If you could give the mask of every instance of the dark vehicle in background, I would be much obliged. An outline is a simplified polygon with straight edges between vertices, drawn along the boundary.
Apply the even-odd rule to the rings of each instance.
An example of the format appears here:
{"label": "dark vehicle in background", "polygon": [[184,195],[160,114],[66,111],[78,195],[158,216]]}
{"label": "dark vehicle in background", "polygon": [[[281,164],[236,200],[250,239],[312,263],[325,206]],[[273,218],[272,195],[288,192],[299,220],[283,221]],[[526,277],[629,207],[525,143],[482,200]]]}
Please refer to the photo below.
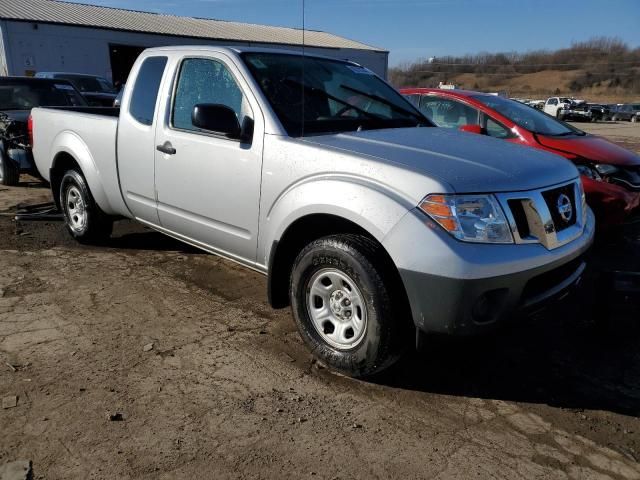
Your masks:
{"label": "dark vehicle in background", "polygon": [[99,106],[112,107],[118,93],[115,87],[106,79],[102,77],[93,75],[75,73],[55,72],[40,72],[36,74],[36,78],[62,79],[67,80],[73,84],[81,93],[91,106]]}
{"label": "dark vehicle in background", "polygon": [[620,107],[618,104],[608,104],[604,106],[607,108],[608,112],[605,116],[604,120],[609,121],[613,120],[614,117]]}
{"label": "dark vehicle in background", "polygon": [[568,109],[564,109],[558,113],[558,119],[563,120],[579,121],[596,122],[605,120],[609,114],[609,110],[604,106],[599,104],[581,103],[576,103],[571,105]]}
{"label": "dark vehicle in background", "polygon": [[400,90],[422,113],[439,126],[485,135],[514,143],[548,151],[564,157],[574,162],[580,172],[588,203],[595,212],[599,227],[609,227],[622,224],[635,219],[640,213],[640,156],[600,137],[586,133],[549,115],[515,101],[484,93],[460,90],[447,90],[423,88],[408,88]]}
{"label": "dark vehicle in background", "polygon": [[36,172],[32,154],[29,133],[29,117],[32,108],[43,106],[56,107],[54,106],[77,107],[87,106],[87,102],[70,82],[63,80],[57,80],[20,77],[0,77],[0,184],[7,185],[18,185],[20,172]]}
{"label": "dark vehicle in background", "polygon": [[613,118],[614,121],[627,121],[636,122],[640,121],[640,103],[635,103],[631,104],[626,104],[619,107],[615,114]]}

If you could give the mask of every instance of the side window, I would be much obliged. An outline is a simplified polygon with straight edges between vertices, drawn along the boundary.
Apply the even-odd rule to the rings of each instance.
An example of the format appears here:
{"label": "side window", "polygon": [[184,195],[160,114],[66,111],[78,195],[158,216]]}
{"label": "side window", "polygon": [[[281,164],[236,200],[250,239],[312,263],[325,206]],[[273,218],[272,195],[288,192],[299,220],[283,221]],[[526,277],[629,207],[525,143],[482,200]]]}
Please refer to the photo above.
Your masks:
{"label": "side window", "polygon": [[554,99],[550,99],[549,104],[552,105],[557,105],[558,103],[557,99],[553,98]]}
{"label": "side window", "polygon": [[138,73],[131,98],[129,109],[130,114],[139,122],[145,125],[152,125],[155,113],[155,110],[159,88],[167,61],[167,57],[148,57],[143,63]]}
{"label": "side window", "polygon": [[420,97],[422,96],[419,94],[408,94],[403,96],[416,107],[419,107]]}
{"label": "side window", "polygon": [[459,128],[460,126],[472,124],[473,125],[478,124],[478,116],[479,112],[473,108],[456,101],[441,98],[433,96],[423,96],[420,103],[420,109],[423,114],[434,122],[438,127],[453,128]]}
{"label": "side window", "polygon": [[182,62],[174,99],[172,118],[172,127],[185,130],[200,131],[197,127],[193,126],[191,118],[194,107],[199,104],[217,104],[229,107],[235,112],[242,126],[245,116],[251,116],[249,106],[233,76],[224,64],[216,60],[199,58],[188,58]]}
{"label": "side window", "polygon": [[487,135],[495,138],[504,139],[512,137],[511,132],[504,126],[483,114],[485,122],[484,128],[486,129]]}

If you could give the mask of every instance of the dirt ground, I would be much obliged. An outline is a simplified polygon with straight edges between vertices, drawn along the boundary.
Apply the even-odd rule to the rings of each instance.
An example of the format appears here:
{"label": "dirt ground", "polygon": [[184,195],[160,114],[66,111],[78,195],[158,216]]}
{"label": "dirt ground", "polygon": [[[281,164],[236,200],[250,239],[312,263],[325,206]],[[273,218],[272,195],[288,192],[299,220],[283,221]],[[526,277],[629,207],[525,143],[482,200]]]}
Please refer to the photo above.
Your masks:
{"label": "dirt ground", "polygon": [[[396,370],[372,382],[357,381],[334,374],[315,363],[300,339],[288,310],[272,311],[266,301],[265,277],[126,221],[118,222],[112,241],[105,247],[82,247],[70,239],[59,222],[13,222],[16,203],[39,203],[48,198],[48,190],[34,182],[15,188],[0,187],[0,363],[0,398],[17,399],[16,407],[0,409],[0,465],[15,460],[32,460],[35,479],[97,478],[311,478],[334,479],[368,478],[460,478],[640,479],[640,306],[625,289],[628,280],[617,278],[595,292],[586,288],[570,301],[532,319],[516,318],[511,328],[485,337],[460,340],[434,339],[425,353],[410,355]],[[601,241],[594,252],[594,263],[610,271],[640,272],[640,231],[631,229],[624,236]],[[628,134],[622,127],[611,135],[615,140]]]}

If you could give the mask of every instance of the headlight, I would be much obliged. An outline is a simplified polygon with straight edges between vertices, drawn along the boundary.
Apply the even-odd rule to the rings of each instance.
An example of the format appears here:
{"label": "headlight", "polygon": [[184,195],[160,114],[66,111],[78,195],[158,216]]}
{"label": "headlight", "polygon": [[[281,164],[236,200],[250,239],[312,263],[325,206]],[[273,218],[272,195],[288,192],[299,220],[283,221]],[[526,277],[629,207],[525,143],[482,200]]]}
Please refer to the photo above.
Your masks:
{"label": "headlight", "polygon": [[580,174],[589,178],[593,180],[601,181],[602,179],[598,172],[595,169],[588,165],[576,165],[577,168]]}
{"label": "headlight", "polygon": [[585,176],[593,180],[599,181],[603,180],[602,176],[609,176],[615,173],[619,170],[617,167],[611,165],[603,164],[598,164],[592,165],[582,164],[580,165],[576,165],[578,170],[580,174]]}
{"label": "headlight", "polygon": [[443,228],[457,239],[462,241],[482,243],[514,243],[513,237],[504,214],[497,200],[491,195],[446,195],[435,194],[427,196],[420,204],[419,208],[428,215]]}

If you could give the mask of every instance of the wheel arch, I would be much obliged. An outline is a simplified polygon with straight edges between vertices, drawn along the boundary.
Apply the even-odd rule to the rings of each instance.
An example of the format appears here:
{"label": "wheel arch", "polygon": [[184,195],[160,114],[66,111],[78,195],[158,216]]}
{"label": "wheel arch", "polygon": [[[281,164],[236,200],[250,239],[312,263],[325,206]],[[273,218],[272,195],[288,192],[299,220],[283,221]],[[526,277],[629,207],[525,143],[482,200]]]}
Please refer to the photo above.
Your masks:
{"label": "wheel arch", "polygon": [[284,308],[290,305],[289,292],[289,286],[291,274],[295,260],[302,249],[313,241],[326,236],[342,234],[355,234],[365,236],[379,245],[384,264],[383,268],[384,274],[390,276],[389,283],[403,303],[405,308],[410,312],[408,297],[399,273],[389,253],[384,247],[379,239],[354,221],[338,215],[323,213],[314,213],[300,217],[289,225],[281,237],[273,242],[270,252],[268,267],[268,297],[270,305],[274,308]]}
{"label": "wheel arch", "polygon": [[114,211],[102,184],[100,172],[94,160],[88,147],[81,138],[72,132],[62,132],[53,143],[55,146],[53,158],[50,168],[49,175],[49,179],[56,203],[58,203],[60,183],[65,172],[71,168],[77,169],[82,174],[86,181],[89,189],[96,203],[104,212],[111,213]]}

